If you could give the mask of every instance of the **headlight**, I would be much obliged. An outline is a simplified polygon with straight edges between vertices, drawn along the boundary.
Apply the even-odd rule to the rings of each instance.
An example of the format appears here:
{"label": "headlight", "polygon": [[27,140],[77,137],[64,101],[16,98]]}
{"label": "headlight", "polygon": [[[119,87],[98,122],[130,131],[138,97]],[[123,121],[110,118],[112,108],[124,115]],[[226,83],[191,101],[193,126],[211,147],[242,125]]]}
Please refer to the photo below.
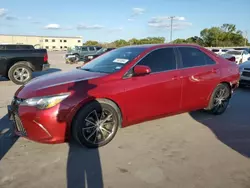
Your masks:
{"label": "headlight", "polygon": [[25,106],[30,106],[37,107],[39,109],[47,109],[55,106],[61,102],[70,95],[69,93],[65,93],[63,94],[51,96],[39,97],[30,98],[23,101],[22,102],[20,105]]}

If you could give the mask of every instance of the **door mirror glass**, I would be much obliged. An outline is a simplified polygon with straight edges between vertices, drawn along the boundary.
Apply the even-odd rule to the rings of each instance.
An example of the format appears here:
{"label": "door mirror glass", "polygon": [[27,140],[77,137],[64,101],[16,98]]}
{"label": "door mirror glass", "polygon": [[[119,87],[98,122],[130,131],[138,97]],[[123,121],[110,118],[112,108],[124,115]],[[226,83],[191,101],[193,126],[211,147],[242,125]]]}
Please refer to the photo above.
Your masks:
{"label": "door mirror glass", "polygon": [[134,76],[143,76],[151,73],[151,69],[147,66],[143,65],[136,65],[133,70],[134,70]]}

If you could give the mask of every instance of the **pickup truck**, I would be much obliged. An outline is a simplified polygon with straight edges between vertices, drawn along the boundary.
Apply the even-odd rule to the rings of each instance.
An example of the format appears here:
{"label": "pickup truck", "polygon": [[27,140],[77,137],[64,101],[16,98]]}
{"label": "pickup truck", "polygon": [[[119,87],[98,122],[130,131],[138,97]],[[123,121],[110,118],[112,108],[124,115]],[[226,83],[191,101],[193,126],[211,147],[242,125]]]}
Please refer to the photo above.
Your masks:
{"label": "pickup truck", "polygon": [[26,83],[32,79],[32,72],[43,71],[49,69],[50,65],[48,62],[48,58],[47,51],[46,49],[12,49],[4,48],[3,45],[0,45],[0,75],[9,79],[13,82],[18,85],[22,85]]}
{"label": "pickup truck", "polygon": [[68,58],[72,56],[74,56],[76,60],[75,60],[76,62],[80,60],[80,59],[84,59],[86,55],[92,54],[96,52],[102,48],[103,47],[97,46],[77,46],[73,47],[74,48],[68,50],[65,57]]}

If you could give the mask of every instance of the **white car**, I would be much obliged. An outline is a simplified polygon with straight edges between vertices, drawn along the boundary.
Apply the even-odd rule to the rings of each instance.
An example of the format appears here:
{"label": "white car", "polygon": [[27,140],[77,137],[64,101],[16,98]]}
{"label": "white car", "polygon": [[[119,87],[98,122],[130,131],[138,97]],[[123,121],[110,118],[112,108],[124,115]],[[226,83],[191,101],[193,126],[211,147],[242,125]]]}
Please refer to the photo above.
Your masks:
{"label": "white car", "polygon": [[240,64],[246,61],[248,61],[248,60],[250,57],[250,55],[247,51],[243,50],[230,50],[228,51],[224,54],[233,55],[235,57],[237,65],[238,64]]}
{"label": "white car", "polygon": [[243,87],[248,85],[249,87],[250,85],[250,58],[249,61],[247,61],[239,65],[240,75],[240,86]]}

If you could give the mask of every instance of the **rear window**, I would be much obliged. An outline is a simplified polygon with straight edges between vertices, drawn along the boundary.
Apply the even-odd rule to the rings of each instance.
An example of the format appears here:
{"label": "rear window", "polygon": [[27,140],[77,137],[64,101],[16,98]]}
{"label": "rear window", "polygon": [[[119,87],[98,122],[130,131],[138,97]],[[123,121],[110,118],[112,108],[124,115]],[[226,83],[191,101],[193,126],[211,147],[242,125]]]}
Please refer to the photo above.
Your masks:
{"label": "rear window", "polygon": [[7,50],[22,50],[29,49],[33,49],[35,48],[31,45],[6,45],[5,48]]}
{"label": "rear window", "polygon": [[0,50],[5,50],[5,46],[4,45],[0,45]]}

